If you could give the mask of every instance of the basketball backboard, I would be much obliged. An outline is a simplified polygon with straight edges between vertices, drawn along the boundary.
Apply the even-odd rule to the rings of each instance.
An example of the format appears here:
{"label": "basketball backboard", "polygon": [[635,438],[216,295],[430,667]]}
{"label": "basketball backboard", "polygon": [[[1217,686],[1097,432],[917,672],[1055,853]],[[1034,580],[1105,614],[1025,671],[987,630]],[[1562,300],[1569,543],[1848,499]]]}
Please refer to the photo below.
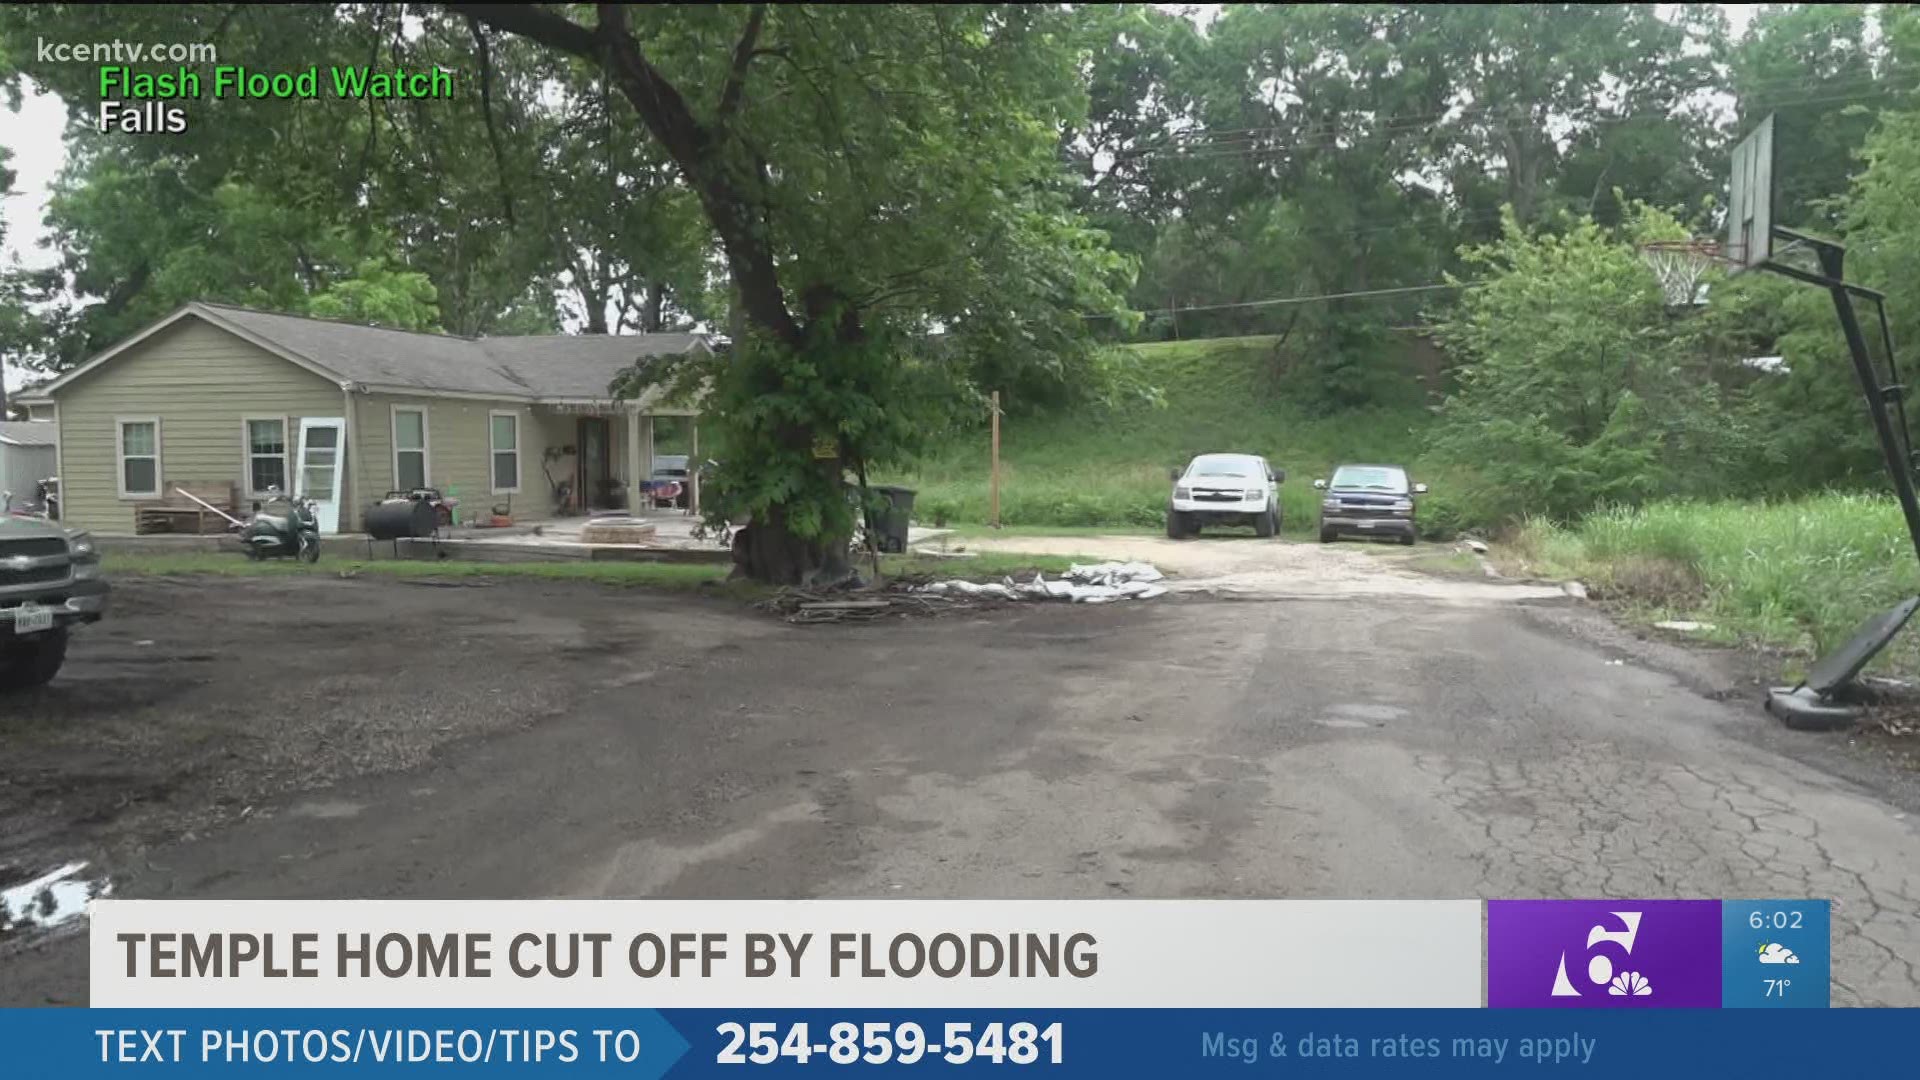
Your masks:
{"label": "basketball backboard", "polygon": [[1772,183],[1774,168],[1774,116],[1770,114],[1739,142],[1733,151],[1729,193],[1728,238],[1723,254],[1737,272],[1765,263],[1772,254]]}

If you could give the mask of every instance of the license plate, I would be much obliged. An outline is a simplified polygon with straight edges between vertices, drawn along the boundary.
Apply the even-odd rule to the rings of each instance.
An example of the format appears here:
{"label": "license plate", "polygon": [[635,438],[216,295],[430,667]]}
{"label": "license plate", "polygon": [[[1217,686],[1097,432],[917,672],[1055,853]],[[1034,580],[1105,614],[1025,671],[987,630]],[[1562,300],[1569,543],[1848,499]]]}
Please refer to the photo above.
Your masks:
{"label": "license plate", "polygon": [[51,630],[55,619],[53,609],[35,604],[29,603],[20,606],[14,610],[14,629],[17,634],[26,634]]}

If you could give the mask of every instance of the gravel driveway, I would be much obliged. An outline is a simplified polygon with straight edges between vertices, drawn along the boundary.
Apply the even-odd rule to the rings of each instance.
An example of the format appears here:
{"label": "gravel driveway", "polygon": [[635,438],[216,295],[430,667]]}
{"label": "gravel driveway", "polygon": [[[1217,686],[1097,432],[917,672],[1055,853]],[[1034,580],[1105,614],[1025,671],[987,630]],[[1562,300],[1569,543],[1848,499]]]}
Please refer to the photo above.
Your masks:
{"label": "gravel driveway", "polygon": [[1484,603],[1558,598],[1563,595],[1558,588],[1488,580],[1438,577],[1408,569],[1403,550],[1355,542],[1327,544],[1226,535],[1177,540],[1152,535],[1105,535],[970,537],[953,543],[975,551],[1084,556],[1106,560],[1149,562],[1177,578],[1166,584],[1178,591],[1231,598],[1409,597],[1449,603]]}
{"label": "gravel driveway", "polygon": [[[1572,601],[1488,604],[1412,595],[1303,596],[1276,603],[1226,603],[1195,596],[1113,605],[1037,604],[871,624],[795,627],[714,599],[529,579],[448,587],[320,577],[122,582],[119,615],[76,639],[70,670],[48,690],[0,705],[0,888],[81,860],[120,897],[290,898],[633,897],[1824,897],[1834,900],[1835,1003],[1920,1006],[1920,835],[1915,777],[1766,719],[1753,686],[1726,679],[1703,655],[1632,640]],[[0,1005],[86,1002],[84,918],[50,930],[0,934]],[[1216,546],[1306,569],[1388,573],[1361,550],[1230,541]]]}

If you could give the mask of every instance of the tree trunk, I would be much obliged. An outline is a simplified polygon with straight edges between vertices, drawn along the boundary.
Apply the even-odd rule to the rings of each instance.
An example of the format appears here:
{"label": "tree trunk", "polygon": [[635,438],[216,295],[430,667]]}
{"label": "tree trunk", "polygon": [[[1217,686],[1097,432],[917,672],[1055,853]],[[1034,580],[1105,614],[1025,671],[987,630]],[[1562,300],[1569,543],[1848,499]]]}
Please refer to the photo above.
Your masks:
{"label": "tree trunk", "polygon": [[654,282],[648,286],[645,300],[641,315],[641,330],[646,333],[656,333],[661,330],[665,292],[664,283]]}
{"label": "tree trunk", "polygon": [[[800,352],[810,333],[790,309],[773,243],[766,194],[768,168],[732,124],[746,91],[747,76],[769,5],[752,5],[735,46],[718,106],[710,122],[698,119],[681,90],[651,64],[628,25],[625,7],[598,4],[598,23],[593,28],[574,23],[562,13],[533,5],[449,5],[452,9],[486,24],[584,59],[600,68],[677,166],[716,233],[734,284],[737,317],[757,330],[768,346]],[[844,579],[848,574],[847,536],[798,537],[789,524],[789,502],[815,497],[810,489],[764,509],[735,538],[736,571],[769,584],[809,584]],[[795,429],[775,436],[784,451],[809,456],[815,432]],[[819,490],[843,498],[842,462],[837,459],[814,462],[826,474]],[[838,340],[857,341],[858,318],[843,310],[835,329]],[[736,346],[745,336],[736,330]]]}
{"label": "tree trunk", "polygon": [[608,331],[606,316],[606,295],[594,286],[577,268],[574,272],[576,290],[580,296],[586,320],[584,330],[586,334],[605,335]]}
{"label": "tree trunk", "polygon": [[852,575],[847,537],[806,540],[795,535],[786,527],[784,506],[771,508],[766,521],[756,520],[733,535],[734,575],[769,584],[804,586],[838,584]]}
{"label": "tree trunk", "polygon": [[592,335],[604,335],[608,333],[604,305],[595,304],[588,307],[587,320],[584,329],[584,333]]}

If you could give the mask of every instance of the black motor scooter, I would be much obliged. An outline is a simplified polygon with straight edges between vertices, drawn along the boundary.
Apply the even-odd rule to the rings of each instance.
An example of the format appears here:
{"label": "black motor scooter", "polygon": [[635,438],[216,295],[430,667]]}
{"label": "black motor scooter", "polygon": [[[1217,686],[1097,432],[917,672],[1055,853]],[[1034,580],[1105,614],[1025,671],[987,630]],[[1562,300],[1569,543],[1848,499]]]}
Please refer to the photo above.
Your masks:
{"label": "black motor scooter", "polygon": [[[308,563],[318,562],[320,543],[315,502],[310,498],[288,498],[277,488],[270,488],[265,503],[255,502],[250,520],[234,527],[249,559],[254,560],[281,557],[294,557]],[[265,507],[284,506],[284,510],[270,510]]]}

